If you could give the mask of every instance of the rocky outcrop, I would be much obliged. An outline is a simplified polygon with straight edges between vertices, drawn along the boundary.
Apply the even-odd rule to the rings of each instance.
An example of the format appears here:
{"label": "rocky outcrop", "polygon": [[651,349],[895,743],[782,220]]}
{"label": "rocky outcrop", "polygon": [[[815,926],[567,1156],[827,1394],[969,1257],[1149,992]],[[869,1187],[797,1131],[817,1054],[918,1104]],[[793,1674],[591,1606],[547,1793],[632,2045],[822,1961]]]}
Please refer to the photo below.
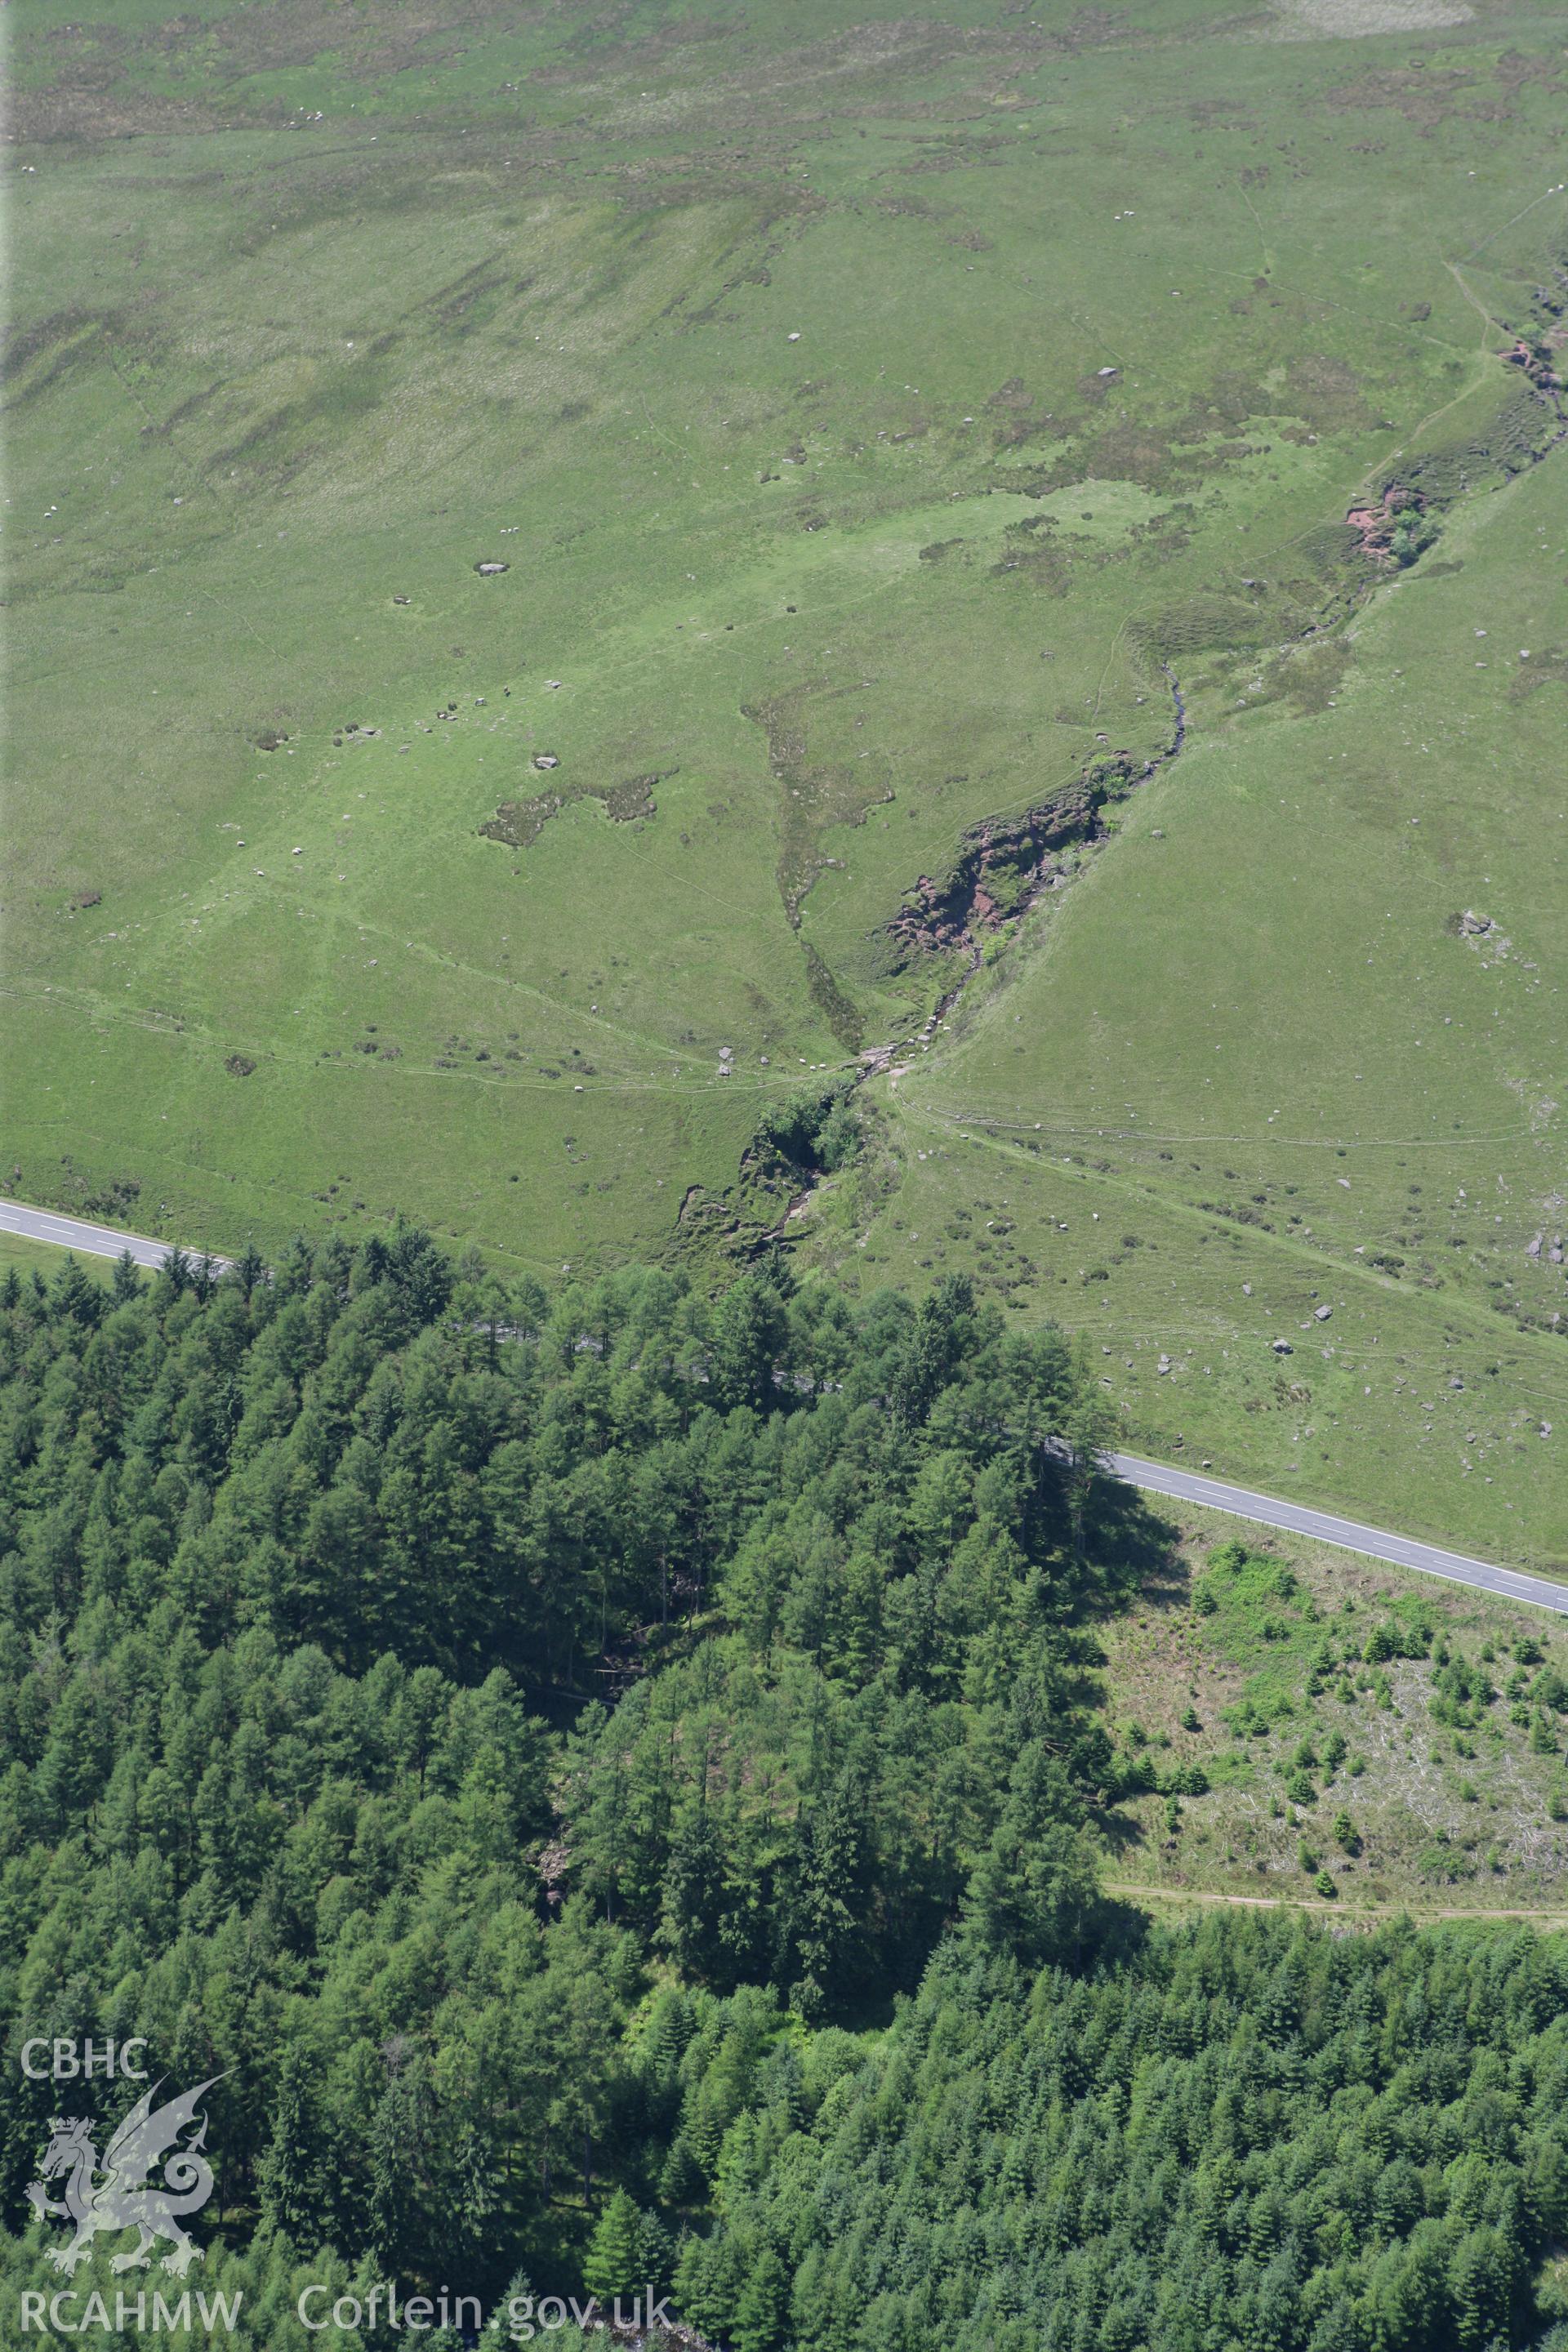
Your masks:
{"label": "rocky outcrop", "polygon": [[1392,531],[1392,520],[1381,500],[1374,506],[1353,508],[1347,513],[1346,523],[1359,534],[1362,554],[1376,559],[1385,556]]}
{"label": "rocky outcrop", "polygon": [[1519,369],[1540,393],[1550,395],[1563,390],[1563,380],[1553,365],[1554,355],[1544,340],[1532,343],[1520,337],[1504,357],[1506,363]]}
{"label": "rocky outcrop", "polygon": [[1015,815],[991,817],[962,836],[952,865],[944,874],[920,877],[885,931],[899,950],[894,968],[902,969],[918,955],[974,950],[978,938],[1022,914],[1043,891],[1064,882],[1074,862],[1065,855],[1100,837],[1102,807],[1152,773],[1156,762],[1125,751],[1093,762],[1076,784]]}
{"label": "rocky outcrop", "polygon": [[922,875],[906,894],[904,904],[887,928],[889,935],[911,953],[943,952],[968,945],[973,929],[994,929],[1019,909],[1028,889],[1049,884],[1058,850],[1092,837],[1097,829],[1100,795],[1084,782],[1013,817],[992,817],[963,836],[952,865],[944,875]]}

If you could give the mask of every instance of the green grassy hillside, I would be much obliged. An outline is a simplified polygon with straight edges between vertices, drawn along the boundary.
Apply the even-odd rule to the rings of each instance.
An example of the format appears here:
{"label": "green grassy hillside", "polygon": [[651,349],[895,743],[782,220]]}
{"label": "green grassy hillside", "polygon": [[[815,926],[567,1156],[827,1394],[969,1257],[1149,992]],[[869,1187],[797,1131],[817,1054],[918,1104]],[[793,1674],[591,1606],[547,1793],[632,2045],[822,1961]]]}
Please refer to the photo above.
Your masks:
{"label": "green grassy hillside", "polygon": [[[1384,1495],[1408,1519],[1561,1564],[1563,1507],[1555,1464],[1564,1422],[1563,1200],[1553,1068],[1562,1068],[1568,825],[1561,772],[1562,684],[1544,675],[1568,526],[1568,468],[1552,462],[1468,508],[1445,531],[1442,562],[1379,591],[1344,635],[1333,704],[1306,715],[1284,695],[1199,737],[1130,810],[1116,846],[970,993],[936,1051],[891,1087],[905,1181],[870,1230],[877,1275],[975,1265],[1017,1303],[1049,1290],[1100,1341],[1131,1443],[1200,1451],[1231,1473],[1316,1494]],[[1473,908],[1494,931],[1465,934],[1455,919]]]}
{"label": "green grassy hillside", "polygon": [[[1168,0],[1131,7],[773,8],[211,5],[180,15],[112,0],[89,22],[36,0],[16,31],[7,1060],[0,1146],[13,1191],[222,1248],[415,1213],[519,1271],[722,1245],[782,1219],[791,1185],[760,1183],[752,1137],[787,1096],[905,1038],[909,1073],[861,1089],[867,1146],[789,1226],[805,1262],[917,1281],[960,1266],[994,1283],[1022,1326],[1050,1313],[1094,1331],[1131,1436],[1544,1561],[1562,1554],[1562,1289],[1556,1179],[1564,492],[1554,402],[1502,356],[1521,333],[1547,371],[1568,257],[1558,159],[1563,19],[1553,7],[1344,8],[1302,0],[1238,15]],[[1373,557],[1344,517],[1397,479],[1415,500]],[[921,1024],[968,969],[963,930],[986,961],[922,1051]]]}

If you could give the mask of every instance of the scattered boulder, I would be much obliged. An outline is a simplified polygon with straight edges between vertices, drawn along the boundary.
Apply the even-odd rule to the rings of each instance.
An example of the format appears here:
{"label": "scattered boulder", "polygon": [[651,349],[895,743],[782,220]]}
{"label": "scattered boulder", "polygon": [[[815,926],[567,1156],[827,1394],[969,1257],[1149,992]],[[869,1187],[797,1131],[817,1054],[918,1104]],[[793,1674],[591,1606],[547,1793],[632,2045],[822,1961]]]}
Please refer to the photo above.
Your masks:
{"label": "scattered boulder", "polygon": [[101,894],[98,889],[85,888],[74,894],[71,903],[76,908],[85,909],[101,903]]}
{"label": "scattered boulder", "polygon": [[226,1058],[224,1067],[230,1076],[239,1078],[247,1077],[254,1073],[257,1064],[253,1058],[241,1053],[236,1053]]}
{"label": "scattered boulder", "polygon": [[1314,1311],[1315,1319],[1321,1322],[1331,1318],[1332,1308],[1327,1305],[1320,1305]]}
{"label": "scattered boulder", "polygon": [[1282,1339],[1278,1339],[1272,1342],[1272,1350],[1279,1356],[1289,1356],[1293,1351],[1293,1348],[1291,1343]]}
{"label": "scattered boulder", "polygon": [[556,754],[542,753],[533,756],[532,764],[536,770],[548,771],[557,768],[561,763]]}
{"label": "scattered boulder", "polygon": [[1482,955],[1483,964],[1506,958],[1513,943],[1495,919],[1471,908],[1447,917],[1445,929]]}
{"label": "scattered boulder", "polygon": [[473,568],[478,574],[482,577],[495,576],[506,573],[510,569],[510,563],[497,560],[487,560],[477,562]]}

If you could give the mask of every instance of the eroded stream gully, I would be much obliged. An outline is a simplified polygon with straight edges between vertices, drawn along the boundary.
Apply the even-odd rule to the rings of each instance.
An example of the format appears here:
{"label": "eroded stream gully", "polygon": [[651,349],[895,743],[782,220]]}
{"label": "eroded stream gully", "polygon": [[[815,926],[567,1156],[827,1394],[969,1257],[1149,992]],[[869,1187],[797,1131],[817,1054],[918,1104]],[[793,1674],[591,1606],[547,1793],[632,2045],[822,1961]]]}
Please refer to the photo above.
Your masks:
{"label": "eroded stream gully", "polygon": [[[1018,925],[1049,892],[1067,887],[1069,877],[1058,853],[1065,847],[1096,845],[1109,837],[1100,812],[1108,802],[1129,796],[1182,754],[1187,735],[1186,708],[1181,683],[1168,662],[1160,665],[1172,696],[1173,723],[1171,741],[1136,767],[1125,752],[1090,765],[1080,782],[1010,823],[991,819],[966,836],[951,882],[940,887],[922,877],[915,890],[916,905],[889,927],[895,937],[942,950],[962,949],[965,965],[919,1029],[904,1038],[866,1049],[858,1055],[856,1086],[881,1071],[901,1074],[898,1054],[930,1043],[984,964],[984,932],[996,933],[1005,921]],[[1015,903],[1004,909],[986,891],[986,854],[1022,843],[1034,848],[1035,865]],[[967,894],[967,905],[961,909],[953,904],[954,894]],[[922,926],[921,912],[933,919]],[[918,894],[929,894],[922,907]]]}

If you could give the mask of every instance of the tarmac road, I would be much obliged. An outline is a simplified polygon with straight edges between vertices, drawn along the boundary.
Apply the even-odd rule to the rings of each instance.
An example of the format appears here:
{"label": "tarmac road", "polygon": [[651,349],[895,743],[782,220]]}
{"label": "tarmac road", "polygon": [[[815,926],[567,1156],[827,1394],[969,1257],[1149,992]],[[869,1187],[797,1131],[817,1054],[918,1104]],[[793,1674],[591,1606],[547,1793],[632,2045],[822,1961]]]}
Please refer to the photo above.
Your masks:
{"label": "tarmac road", "polygon": [[[1363,1555],[1568,1615],[1568,1585],[1560,1585],[1310,1507],[1272,1497],[1213,1477],[1116,1452],[1105,1457],[1114,1473],[1135,1486],[1179,1500],[1192,1502],[1289,1532],[1309,1536]],[[140,1265],[158,1267],[172,1245],[12,1202],[0,1201],[0,1231],[91,1255],[118,1256],[127,1250]],[[232,1261],[214,1258],[220,1270]]]}
{"label": "tarmac road", "polygon": [[1501,1567],[1304,1505],[1278,1499],[1205,1475],[1120,1453],[1105,1457],[1116,1474],[1136,1486],[1324,1541],[1363,1555],[1568,1615],[1568,1587]]}
{"label": "tarmac road", "polygon": [[[0,1200],[0,1231],[91,1255],[118,1257],[127,1252],[142,1265],[155,1268],[162,1265],[173,1245],[13,1202]],[[221,1270],[233,1261],[215,1256],[211,1262]]]}

